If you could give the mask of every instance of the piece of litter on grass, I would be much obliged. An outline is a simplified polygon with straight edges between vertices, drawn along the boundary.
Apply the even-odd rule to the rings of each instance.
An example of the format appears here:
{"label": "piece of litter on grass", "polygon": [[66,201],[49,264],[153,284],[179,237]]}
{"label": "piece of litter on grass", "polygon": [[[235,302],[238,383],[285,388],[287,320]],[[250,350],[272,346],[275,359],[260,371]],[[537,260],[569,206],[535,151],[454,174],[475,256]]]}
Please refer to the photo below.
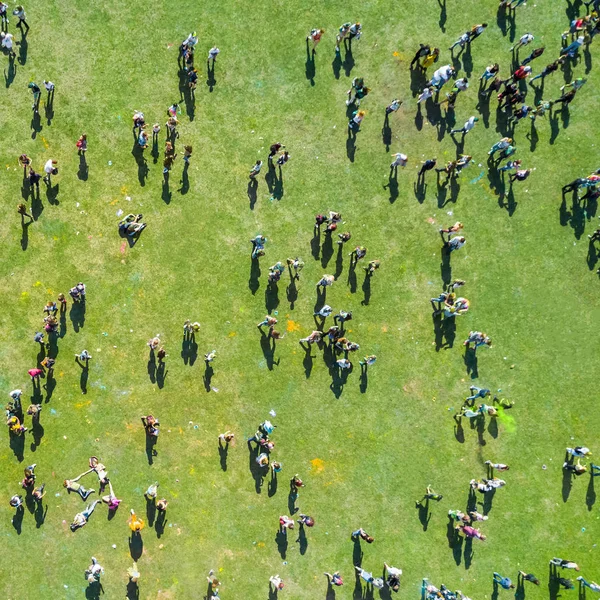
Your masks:
{"label": "piece of litter on grass", "polygon": [[116,216],[120,217],[123,213],[123,211],[124,210],[120,209],[116,211]]}
{"label": "piece of litter on grass", "polygon": [[220,392],[219,391],[219,389],[214,387],[211,387],[211,390],[216,393]]}
{"label": "piece of litter on grass", "polygon": [[112,161],[108,161],[108,166],[112,166]]}
{"label": "piece of litter on grass", "polygon": [[194,429],[196,430],[200,427],[198,425],[194,425]]}
{"label": "piece of litter on grass", "polygon": [[80,205],[80,203],[78,202],[76,202],[76,207],[79,207]]}
{"label": "piece of litter on grass", "polygon": [[127,201],[131,201],[131,197],[130,196],[126,196],[125,198]]}
{"label": "piece of litter on grass", "polygon": [[116,544],[113,544],[112,547],[114,549],[118,548],[117,547]]}
{"label": "piece of litter on grass", "polygon": [[270,415],[274,417],[276,416],[276,414],[275,410],[271,409],[269,412]]}
{"label": "piece of litter on grass", "polygon": [[542,466],[543,471],[544,470],[548,469],[547,468],[547,467],[544,463]]}
{"label": "piece of litter on grass", "polygon": [[189,425],[193,425],[193,421],[189,421],[188,423]]}
{"label": "piece of litter on grass", "polygon": [[51,408],[50,411],[50,413],[54,415],[55,414],[57,414],[57,411],[53,408]]}
{"label": "piece of litter on grass", "polygon": [[63,439],[67,440],[67,436],[63,436]]}

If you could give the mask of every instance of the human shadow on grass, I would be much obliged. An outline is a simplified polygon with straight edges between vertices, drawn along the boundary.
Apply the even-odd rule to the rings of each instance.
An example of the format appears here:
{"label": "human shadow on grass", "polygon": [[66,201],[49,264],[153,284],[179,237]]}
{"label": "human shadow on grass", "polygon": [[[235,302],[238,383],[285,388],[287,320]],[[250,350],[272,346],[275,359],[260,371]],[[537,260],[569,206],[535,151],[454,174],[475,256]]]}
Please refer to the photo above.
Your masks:
{"label": "human shadow on grass", "polygon": [[41,121],[41,116],[37,110],[33,113],[30,125],[32,131],[31,136],[32,139],[36,139],[37,135],[42,131],[43,127]]}
{"label": "human shadow on grass", "polygon": [[220,461],[220,466],[223,472],[227,471],[228,466],[227,463],[229,447],[229,442],[225,441],[225,442],[219,437],[218,445],[218,449]]}
{"label": "human shadow on grass", "polygon": [[[386,148],[386,152],[390,152],[389,151],[392,141],[392,131],[389,125],[389,114],[386,112],[382,129],[382,142]],[[420,111],[420,104],[419,109]]]}
{"label": "human shadow on grass", "polygon": [[311,240],[311,254],[315,260],[319,260],[320,256],[321,242],[321,234],[320,227],[316,224],[313,231],[313,237]]}
{"label": "human shadow on grass", "polygon": [[28,230],[33,221],[33,218],[26,222],[24,215],[21,215],[21,223],[22,233],[20,243],[22,250],[25,251],[27,250],[29,241],[29,237]]}
{"label": "human shadow on grass", "polygon": [[387,184],[383,186],[383,190],[387,189],[389,193],[389,197],[388,199],[391,205],[395,202],[399,195],[399,189],[397,175],[397,169],[391,168],[390,171]]}
{"label": "human shadow on grass", "polygon": [[86,600],[98,600],[101,598],[101,594],[104,594],[104,590],[100,581],[93,581],[88,584],[85,590],[85,596]]}
{"label": "human shadow on grass", "polygon": [[166,510],[161,510],[163,511],[159,511],[154,528],[158,539],[164,534],[165,529],[167,520],[166,515]]}
{"label": "human shadow on grass", "polygon": [[257,201],[257,194],[258,184],[257,180],[253,178],[248,183],[247,188],[247,192],[249,203],[250,210],[253,210],[255,205]]}
{"label": "human shadow on grass", "polygon": [[156,383],[156,374],[157,370],[155,353],[153,348],[150,348],[149,357],[147,364],[147,372],[151,383]]}
{"label": "human shadow on grass", "polygon": [[364,361],[361,365],[360,383],[359,387],[360,393],[366,393],[368,386],[368,366]]}
{"label": "human shadow on grass", "polygon": [[87,394],[87,387],[89,376],[89,359],[82,361],[77,356],[75,360],[81,370],[80,379],[80,387],[82,394]]}
{"label": "human shadow on grass", "polygon": [[337,253],[336,258],[336,268],[334,274],[335,281],[339,278],[343,271],[343,244],[339,244]]}
{"label": "human shadow on grass", "polygon": [[279,529],[276,534],[275,539],[277,546],[278,551],[282,559],[285,560],[287,555],[288,545],[288,539],[285,528],[280,525]]}
{"label": "human shadow on grass", "polygon": [[452,348],[454,343],[456,327],[455,318],[442,318],[441,313],[435,311],[432,315],[436,352],[443,348]]}
{"label": "human shadow on grass", "polygon": [[182,342],[182,347],[181,354],[184,364],[188,365],[193,366],[197,359],[198,353],[198,345],[195,340],[195,336],[194,332],[184,332]]}
{"label": "human shadow on grass", "polygon": [[146,433],[145,440],[145,450],[147,458],[148,464],[152,465],[154,461],[154,457],[158,456],[158,453],[155,447],[157,442],[157,437],[153,436]]}
{"label": "human shadow on grass", "polygon": [[361,567],[364,553],[363,553],[361,545],[360,537],[356,536],[355,538],[352,538],[353,543],[353,547],[352,562],[355,567]]}
{"label": "human shadow on grass", "polygon": [[454,520],[449,516],[447,526],[447,531],[446,535],[449,547],[452,551],[453,557],[456,564],[458,567],[461,563],[462,559],[462,552],[463,538],[459,535],[458,531],[455,527]]}
{"label": "human shadow on grass", "polygon": [[276,345],[276,341],[264,332],[261,327],[260,331],[261,335],[260,343],[261,347],[266,363],[268,370],[272,371],[274,366],[278,366],[280,361],[279,360],[275,361],[274,356]]}
{"label": "human shadow on grass", "polygon": [[77,174],[78,179],[82,181],[87,181],[89,176],[89,168],[86,159],[85,153],[81,152],[79,156],[79,168]]}
{"label": "human shadow on grass", "polygon": [[[571,492],[573,476],[573,472],[563,466],[562,471],[562,496],[563,502],[567,502]],[[567,453],[565,457],[564,464],[569,466],[573,465],[574,457]]]}
{"label": "human shadow on grass", "polygon": [[353,127],[348,127],[348,134],[346,142],[346,150],[347,156],[351,163],[355,161],[356,147],[356,139],[358,130]]}
{"label": "human shadow on grass", "polygon": [[36,528],[41,528],[45,521],[48,511],[48,505],[44,505],[40,500],[36,504],[34,512],[34,517],[36,524]]}
{"label": "human shadow on grass", "polygon": [[309,379],[313,368],[313,358],[316,358],[312,354],[312,344],[300,342],[300,344],[305,353],[303,361],[303,365],[306,379]]}
{"label": "human shadow on grass", "polygon": [[332,232],[328,230],[325,231],[323,244],[321,250],[321,265],[324,269],[326,267],[333,256],[334,251],[333,246]]}
{"label": "human shadow on grass", "polygon": [[138,169],[138,179],[140,186],[144,187],[148,176],[149,170],[143,149],[139,145],[136,138],[131,153],[135,159]]}
{"label": "human shadow on grass", "polygon": [[182,174],[180,181],[180,187],[177,191],[182,195],[188,194],[190,188],[189,175],[188,170],[189,172],[189,163],[185,162],[183,167]]}
{"label": "human shadow on grass", "polygon": [[253,445],[249,439],[247,443],[249,454],[249,469],[254,480],[255,484],[255,490],[257,494],[261,494],[265,473],[265,468],[260,466],[256,461],[260,451],[260,446],[257,444]]}
{"label": "human shadow on grass", "polygon": [[425,499],[425,501],[417,505],[418,517],[423,529],[423,531],[427,531],[430,519],[431,519],[431,513],[429,503],[429,499]]}
{"label": "human shadow on grass", "polygon": [[139,560],[143,553],[143,542],[141,534],[138,532],[133,532],[129,538],[129,547],[131,558],[135,561]]}
{"label": "human shadow on grass", "polygon": [[330,370],[332,378],[332,381],[330,385],[330,389],[335,397],[339,399],[343,392],[344,387],[346,384],[349,376],[353,369],[352,365],[349,369],[342,369],[334,362],[331,367]]}
{"label": "human shadow on grass", "polygon": [[257,258],[252,258],[251,261],[250,277],[249,278],[248,287],[254,296],[260,287],[260,283],[259,279],[261,274],[259,259]]}
{"label": "human shadow on grass", "polygon": [[9,431],[9,445],[15,456],[20,463],[24,460],[24,451],[25,439],[24,435],[16,435]]}
{"label": "human shadow on grass", "polygon": [[356,262],[351,259],[348,272],[347,284],[350,289],[350,293],[355,293],[357,289]]}
{"label": "human shadow on grass", "polygon": [[304,525],[300,522],[299,526],[297,542],[299,545],[299,551],[301,555],[305,554],[308,548],[308,540],[305,529]]}
{"label": "human shadow on grass", "polygon": [[55,206],[60,204],[58,197],[60,186],[61,185],[57,183],[55,186],[47,185],[46,190],[46,196],[48,203]]}
{"label": "human shadow on grass", "polygon": [[594,486],[594,476],[593,471],[590,475],[589,481],[586,493],[586,505],[589,511],[591,511],[596,501],[596,494]]}
{"label": "human shadow on grass", "polygon": [[73,328],[76,333],[83,327],[85,323],[85,319],[86,307],[85,301],[79,301],[72,304],[69,315],[72,323]]}
{"label": "human shadow on grass", "polygon": [[126,600],[139,600],[139,587],[137,582],[130,580],[127,585],[126,590]]}
{"label": "human shadow on grass", "polygon": [[268,497],[273,497],[276,493],[278,488],[278,484],[277,473],[275,470],[271,470],[271,476],[270,480],[268,484]]}
{"label": "human shadow on grass", "polygon": [[211,387],[212,379],[214,375],[214,370],[209,361],[205,361],[205,370],[203,376],[203,381],[206,392],[211,392]]}
{"label": "human shadow on grass", "polygon": [[269,281],[265,290],[265,307],[268,314],[270,314],[275,310],[276,310],[279,304],[278,286],[276,281]]}
{"label": "human shadow on grass", "polygon": [[417,97],[421,92],[425,86],[427,80],[426,79],[425,73],[421,67],[419,65],[415,66],[410,66],[410,77],[411,75],[410,87],[413,97]]}
{"label": "human shadow on grass", "polygon": [[365,274],[365,278],[362,285],[363,296],[363,300],[361,301],[361,305],[365,306],[369,305],[370,300],[371,296],[371,279],[372,275],[367,272]]}
{"label": "human shadow on grass", "polygon": [[215,61],[210,61],[212,62],[207,61],[207,77],[206,84],[209,88],[209,92],[213,91],[217,83],[215,75]]}
{"label": "human shadow on grass", "polygon": [[475,348],[466,347],[463,359],[466,369],[468,375],[470,375],[471,379],[475,379],[479,376],[478,369],[478,360]]}
{"label": "human shadow on grass", "polygon": [[295,305],[295,303],[298,298],[298,291],[295,278],[291,276],[289,285],[286,288],[286,298],[290,305],[290,309],[293,310]]}
{"label": "human shadow on grass", "polygon": [[156,382],[159,389],[164,388],[166,377],[169,372],[165,370],[167,366],[163,360],[159,360],[158,365],[156,371]]}
{"label": "human shadow on grass", "polygon": [[149,527],[153,527],[156,517],[156,513],[157,511],[156,506],[156,502],[155,498],[151,498],[146,496],[146,516]]}
{"label": "human shadow on grass", "polygon": [[316,73],[315,62],[314,58],[315,54],[315,50],[310,48],[309,40],[307,36],[306,43],[306,51],[305,74],[306,78],[310,83],[312,87],[316,84],[314,80]]}
{"label": "human shadow on grass", "polygon": [[30,445],[30,451],[35,452],[37,448],[41,443],[45,431],[43,427],[40,422],[40,418],[39,414],[34,418],[32,418],[32,426],[31,431],[32,437],[32,441]]}

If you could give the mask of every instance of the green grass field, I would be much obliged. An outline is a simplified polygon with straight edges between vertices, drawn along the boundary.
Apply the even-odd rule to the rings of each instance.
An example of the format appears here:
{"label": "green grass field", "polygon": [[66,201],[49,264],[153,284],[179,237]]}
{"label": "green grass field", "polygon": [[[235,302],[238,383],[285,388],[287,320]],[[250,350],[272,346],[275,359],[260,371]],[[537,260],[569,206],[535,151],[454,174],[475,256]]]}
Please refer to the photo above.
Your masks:
{"label": "green grass field", "polygon": [[[165,534],[144,528],[139,599],[188,599],[204,597],[208,569],[218,570],[222,599],[267,599],[269,575],[279,573],[287,584],[279,597],[330,600],[323,571],[340,570],[346,581],[337,598],[364,597],[354,585],[352,530],[362,526],[377,539],[364,550],[363,567],[379,574],[384,561],[404,569],[400,598],[418,598],[422,576],[481,600],[492,594],[492,570],[516,579],[519,568],[537,574],[543,585],[524,589],[528,598],[546,598],[549,558],[558,556],[578,561],[586,579],[600,579],[598,511],[592,478],[585,474],[565,490],[561,466],[566,446],[587,445],[597,453],[596,365],[600,348],[593,329],[599,318],[598,280],[585,236],[597,227],[594,207],[561,205],[561,186],[597,168],[597,42],[571,71],[589,79],[569,108],[569,118],[537,119],[535,142],[529,120],[516,126],[517,156],[536,172],[500,201],[486,174],[487,149],[498,139],[494,98],[487,126],[483,120],[466,136],[465,149],[476,161],[459,177],[460,192],[440,199],[432,172],[423,199],[413,189],[419,161],[435,155],[440,163],[456,156],[452,138],[416,115],[408,64],[420,41],[439,46],[446,63],[450,44],[474,23],[487,21],[491,26],[472,46],[471,88],[456,103],[457,126],[476,113],[478,76],[493,61],[508,75],[513,40],[530,30],[547,52],[532,65],[536,73],[559,54],[561,32],[569,26],[565,2],[528,2],[504,36],[496,20],[496,1],[449,1],[442,29],[438,2],[229,2],[213,4],[124,1],[43,0],[26,6],[31,29],[11,74],[4,55],[0,158],[5,216],[1,223],[0,287],[5,303],[0,319],[1,391],[23,388],[25,408],[32,388],[26,371],[36,366],[38,347],[31,338],[42,327],[43,305],[81,280],[87,284],[86,322],[76,332],[67,312],[65,335],[58,340],[55,390],[44,402],[41,442],[27,432],[22,461],[17,460],[6,433],[0,452],[0,595],[6,599],[87,597],[83,572],[93,554],[104,567],[104,598],[125,598],[130,558],[126,520],[131,507],[145,518],[144,490],[155,480],[169,503]],[[367,291],[361,264],[349,281],[349,247],[342,252],[343,270],[326,296],[334,310],[353,310],[348,337],[379,358],[362,382],[357,362],[342,389],[335,387],[321,352],[315,346],[311,365],[297,342],[314,328],[315,285],[323,273],[336,271],[336,253],[326,266],[310,245],[315,213],[340,210],[355,244],[382,262]],[[197,63],[201,72],[193,121],[183,111],[177,148],[193,143],[187,190],[179,154],[166,192],[162,185],[162,156],[157,164],[146,150],[149,172],[142,187],[132,152],[131,116],[136,108],[164,126],[159,145],[162,154],[167,107],[179,98],[177,56],[179,43],[193,30],[198,30]],[[467,245],[452,255],[452,277],[465,278],[470,313],[457,319],[455,347],[437,349],[429,299],[441,291],[439,227],[463,221]],[[447,541],[447,510],[465,509],[470,479],[484,477],[486,459],[511,465],[483,528],[488,541],[473,543],[473,555]],[[102,504],[82,530],[72,533],[67,526],[85,504],[62,488],[62,480],[85,471],[91,454],[102,458],[122,504],[112,521]],[[58,195],[33,202],[37,220],[23,232],[15,207],[23,199],[17,157],[25,151],[39,172],[50,157],[59,160]],[[451,419],[474,382],[516,402],[515,408],[479,434],[463,418],[463,439]],[[275,495],[266,484],[257,495],[245,439],[275,409],[274,457],[284,464]],[[303,555],[294,530],[284,560],[275,542],[279,515],[288,514],[288,482],[296,472],[306,481],[297,506],[316,519]],[[47,483],[47,515],[41,528],[27,509],[19,536],[11,523],[10,497],[18,492],[24,466],[36,462],[38,483]],[[353,76],[363,76],[371,90],[352,162],[348,157],[345,95]],[[291,308],[283,276],[277,299],[266,297],[268,266],[296,255],[306,262]],[[336,79],[332,41],[340,23],[360,19],[364,35]],[[269,144],[283,142],[293,157],[283,170],[283,197],[273,199],[264,178]],[[54,113],[49,124],[42,101],[40,126],[32,136],[30,80],[56,82]],[[256,323],[264,317],[266,300],[272,304],[286,338],[276,344],[273,366],[263,352]],[[148,226],[132,249],[117,235],[118,211],[143,213]],[[147,341],[158,333],[168,351],[163,387],[149,379]],[[181,359],[182,323],[188,318],[201,321],[197,361],[191,366]],[[494,347],[479,350],[475,374],[466,367],[462,342],[472,329],[490,334]],[[153,465],[148,464],[140,416],[153,413],[163,424]],[[444,495],[424,528],[414,504],[428,483]],[[257,288],[251,269],[249,239],[262,232],[268,239]],[[317,25],[327,30],[315,57],[313,86],[305,48],[306,32]],[[408,153],[409,165],[398,173],[397,197],[387,186],[391,153]],[[249,206],[247,172],[258,158],[265,160],[252,210]],[[212,92],[206,84],[205,55],[214,42],[221,48]],[[87,179],[81,180],[75,143],[82,131],[89,135]],[[382,143],[384,107],[396,96],[405,102],[390,119],[391,145]],[[74,354],[85,348],[93,355],[85,396]],[[216,436],[229,428],[237,434],[223,471]],[[555,100],[567,76],[560,71],[545,80],[544,99]],[[218,350],[209,393],[205,390],[203,353]],[[92,474],[81,483],[99,488]]]}

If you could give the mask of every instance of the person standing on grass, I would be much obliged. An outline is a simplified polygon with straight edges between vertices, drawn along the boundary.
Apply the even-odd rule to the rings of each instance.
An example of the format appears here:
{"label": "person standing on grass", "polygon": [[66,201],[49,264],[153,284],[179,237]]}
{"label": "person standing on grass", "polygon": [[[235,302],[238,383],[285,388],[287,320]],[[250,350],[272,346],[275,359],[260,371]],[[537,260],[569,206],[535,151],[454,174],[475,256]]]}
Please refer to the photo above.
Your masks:
{"label": "person standing on grass", "polygon": [[470,331],[469,336],[463,343],[467,348],[470,348],[470,344],[474,344],[475,351],[479,346],[486,346],[491,347],[492,343],[491,339],[485,333],[477,331]]}
{"label": "person standing on grass", "polygon": [[461,35],[448,49],[452,52],[455,47],[458,46],[460,47],[460,51],[464,50],[465,46],[469,43],[470,39],[470,31],[468,31]]}
{"label": "person standing on grass", "polygon": [[513,183],[515,181],[522,181],[526,180],[534,169],[521,169],[514,172],[516,173],[511,173],[509,176],[510,183]]}
{"label": "person standing on grass", "polygon": [[92,556],[91,559],[91,564],[86,570],[84,574],[88,583],[100,582],[100,578],[104,573],[104,569],[98,562],[96,558]]}
{"label": "person standing on grass", "polygon": [[424,160],[426,161],[421,161],[421,167],[418,173],[418,178],[420,179],[424,176],[427,171],[429,171],[435,167],[437,163],[437,159],[434,157],[435,158]]}
{"label": "person standing on grass", "polygon": [[314,55],[316,52],[316,48],[321,40],[322,36],[325,32],[325,30],[320,28],[312,29],[306,39],[307,43],[312,40],[313,47],[312,50]]}
{"label": "person standing on grass", "polygon": [[207,61],[207,65],[210,65],[212,61],[212,66],[214,69],[214,65],[218,56],[220,52],[220,50],[215,44],[209,51]]}
{"label": "person standing on grass", "polygon": [[88,505],[85,510],[80,513],[77,513],[74,518],[72,523],[70,524],[70,528],[73,532],[78,529],[86,525],[90,517],[100,500],[95,500],[92,504]]}
{"label": "person standing on grass", "polygon": [[7,31],[9,22],[8,15],[8,8],[9,8],[8,4],[4,3],[5,2],[0,2],[0,11],[1,25],[2,31]]}
{"label": "person standing on grass", "polygon": [[363,119],[365,115],[365,111],[353,111],[353,115],[348,124],[349,129],[355,132],[358,132]]}
{"label": "person standing on grass", "polygon": [[[18,17],[18,22],[16,26],[20,29],[23,36],[27,34],[30,28],[26,20],[26,14],[23,5],[17,5],[13,12],[13,15]],[[27,27],[24,33],[23,31],[23,26]]]}
{"label": "person standing on grass", "polygon": [[499,72],[499,67],[498,63],[494,63],[494,64],[487,66],[484,72],[480,78],[480,81],[486,82],[489,80],[494,78]]}
{"label": "person standing on grass", "polygon": [[33,101],[32,109],[36,115],[39,111],[39,104],[41,96],[41,91],[39,87],[36,83],[32,81],[28,84],[28,88],[31,90],[33,97],[34,103]]}
{"label": "person standing on grass", "polygon": [[281,166],[287,163],[291,157],[288,151],[286,150],[281,153],[276,162],[279,166],[281,169]]}
{"label": "person standing on grass", "polygon": [[0,41],[0,46],[8,51],[9,57],[14,58],[17,56],[13,49],[13,43],[14,35],[6,31],[5,33],[4,31],[0,33],[1,43]]}
{"label": "person standing on grass", "polygon": [[78,148],[78,153],[80,156],[85,154],[87,150],[87,136],[84,132],[80,137],[76,143],[76,147]]}
{"label": "person standing on grass", "polygon": [[451,130],[451,134],[459,133],[466,134],[474,128],[475,123],[479,121],[479,117],[471,116],[465,123],[463,127],[459,129],[455,129]]}
{"label": "person standing on grass", "polygon": [[558,59],[552,63],[548,64],[541,72],[530,79],[529,84],[531,86],[536,79],[544,78],[548,75],[558,70],[559,65],[563,64],[564,59]]}
{"label": "person standing on grass", "polygon": [[395,159],[390,165],[391,170],[397,170],[398,166],[404,167],[407,165],[408,159],[407,155],[400,153],[396,153],[391,156]]}
{"label": "person standing on grass", "polygon": [[419,104],[423,101],[425,101],[432,97],[435,90],[436,89],[432,86],[428,86],[430,87],[425,87],[417,99],[417,103]]}
{"label": "person standing on grass", "polygon": [[374,272],[380,268],[380,261],[376,259],[371,261],[370,261],[366,267],[364,267],[365,270],[368,276],[372,276]]}
{"label": "person standing on grass", "polygon": [[542,47],[535,49],[531,52],[529,56],[524,59],[521,63],[521,67],[528,64],[535,59],[539,57],[544,53],[545,49],[545,47]]}
{"label": "person standing on grass", "polygon": [[394,99],[386,108],[386,115],[388,115],[393,112],[397,112],[402,103],[403,102],[398,99]]}
{"label": "person standing on grass", "polygon": [[567,569],[571,569],[576,571],[580,571],[580,567],[573,561],[563,559],[555,557],[551,559],[549,564],[562,568]]}
{"label": "person standing on grass", "polygon": [[374,537],[367,534],[365,530],[363,528],[359,528],[358,530],[353,531],[351,535],[351,540],[356,541],[360,539],[370,544],[374,542]]}
{"label": "person standing on grass", "polygon": [[472,27],[469,33],[469,43],[473,42],[478,37],[485,31],[487,27],[487,23],[483,23],[481,24],[477,24]]}
{"label": "person standing on grass", "polygon": [[431,51],[430,45],[426,44],[420,44],[420,48],[416,52],[410,64],[410,68],[412,69],[414,65],[419,63],[421,59],[425,58]]}
{"label": "person standing on grass", "polygon": [[284,588],[284,583],[278,573],[277,575],[271,576],[269,579],[270,588],[271,590],[271,587],[275,594]]}

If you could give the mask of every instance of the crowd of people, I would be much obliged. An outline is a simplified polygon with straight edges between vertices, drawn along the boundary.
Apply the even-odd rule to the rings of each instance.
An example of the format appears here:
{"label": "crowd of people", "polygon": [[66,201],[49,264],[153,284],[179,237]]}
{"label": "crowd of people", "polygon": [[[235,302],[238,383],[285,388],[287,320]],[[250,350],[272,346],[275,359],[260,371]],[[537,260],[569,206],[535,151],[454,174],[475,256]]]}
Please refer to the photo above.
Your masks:
{"label": "crowd of people", "polygon": [[[575,62],[582,46],[591,44],[600,29],[600,0],[591,1],[592,13],[573,20],[562,34],[549,64],[537,70],[545,46],[536,47],[525,57],[520,56],[521,49],[530,46],[536,39],[533,33],[524,33],[510,49],[514,63],[501,74],[499,62],[489,65],[480,77],[478,95],[489,99],[494,93],[505,116],[505,134],[488,150],[488,168],[503,177],[507,172],[510,184],[526,180],[536,169],[523,167],[521,159],[515,159],[514,130],[521,120],[541,118],[561,103],[564,111],[587,82],[582,76],[560,87],[560,96],[550,101],[538,100],[532,105],[525,104],[528,89],[569,62]],[[352,358],[362,347],[347,337],[346,323],[354,318],[351,310],[335,310],[326,303],[327,289],[336,284],[337,276],[326,273],[316,283],[317,304],[313,313],[315,328],[297,341],[309,356],[315,346],[324,354],[334,376],[344,381],[353,368]],[[461,94],[467,93],[471,83],[450,63],[436,67],[443,52],[429,43],[421,43],[409,67],[425,78],[425,85],[416,94],[417,105],[445,106],[446,116],[453,115]],[[86,526],[98,505],[106,504],[109,514],[116,513],[122,500],[116,496],[107,468],[93,455],[88,469],[76,477],[63,479],[63,488],[85,507],[73,517],[69,528],[74,532]],[[43,307],[43,320],[32,339],[41,348],[37,366],[28,371],[36,399],[41,396],[41,379],[49,395],[53,387],[57,348],[68,300],[63,293]],[[450,509],[447,516],[454,531],[466,540],[486,541],[486,535],[473,525],[489,521],[488,513],[477,511],[476,493],[489,499],[508,483],[494,474],[509,471],[509,465],[486,460],[487,476],[469,481],[469,509]],[[515,405],[513,401],[493,396],[491,390],[473,385],[454,419],[459,427],[463,417],[477,427],[488,418],[493,421]],[[246,443],[253,458],[257,489],[270,474],[272,486],[284,466],[274,458],[273,423],[265,419]],[[13,389],[5,411],[11,443],[39,427],[43,404],[33,401],[24,412],[21,403],[22,389]],[[33,505],[37,517],[43,522],[46,483],[37,484],[36,463],[26,467],[20,485],[26,496],[16,492],[8,501],[15,512],[13,525],[23,520],[24,506]],[[470,301],[456,293],[466,282],[457,278],[445,283],[439,295],[430,299],[435,317],[449,322],[471,310]],[[143,112],[137,109],[133,115],[134,154],[143,180],[147,171],[145,152],[151,142],[153,155],[157,155],[161,125],[157,121],[149,128]],[[338,245],[340,257],[353,236],[349,231],[337,232],[344,222],[339,211],[316,214],[313,230],[315,240]],[[299,511],[296,502],[305,483],[297,473],[290,478],[291,516],[284,514],[279,517],[279,536],[284,537],[297,526],[302,532],[315,526],[315,517]],[[345,102],[349,110],[348,137],[355,140],[366,114],[363,107],[371,91],[362,77],[353,77]],[[423,182],[428,172],[435,169],[438,181],[453,182],[475,159],[461,150],[456,158],[439,167],[435,156],[422,161],[417,182]],[[179,101],[168,106],[163,166],[164,185],[168,188],[170,173],[177,157]],[[394,593],[400,590],[402,569],[384,563],[382,577],[355,564],[355,577],[365,582],[368,590],[387,588]],[[198,37],[194,31],[179,45],[178,62],[193,99],[199,73],[194,61]],[[21,153],[17,161],[33,195],[41,180],[50,188],[59,171],[57,160],[47,159],[42,175],[34,171],[32,158]],[[279,280],[288,272],[290,285],[299,280],[305,263],[298,256],[276,261],[268,270],[269,290],[275,294]],[[367,246],[353,244],[348,256],[350,272],[363,265],[366,285],[380,266],[380,259],[367,259]],[[438,230],[447,259],[466,244],[462,222]],[[592,456],[588,447],[567,448],[563,469],[568,476],[578,477],[589,470],[581,461]],[[469,27],[448,49],[453,59],[466,51],[489,28],[486,22]],[[343,23],[335,36],[335,56],[361,39],[361,23]],[[422,597],[431,600],[470,600],[460,590],[452,591],[443,584],[439,588],[422,579]],[[163,528],[169,501],[158,494],[159,481],[149,485],[143,497],[157,510],[156,529]],[[143,215],[130,213],[118,220],[119,235],[137,239],[146,227]],[[587,190],[584,198],[599,196],[600,169],[571,183],[563,191]],[[266,165],[270,174],[283,167],[292,157],[282,142],[270,144]],[[160,432],[160,422],[153,414],[141,416],[151,463]],[[276,341],[286,338],[276,328],[278,320],[271,309],[257,326],[274,351]],[[567,590],[575,584],[561,575],[563,569],[580,571],[575,561],[551,558],[552,580]],[[2,22],[1,43],[11,62],[15,57],[7,3],[0,2]],[[467,352],[492,346],[491,338],[483,331],[472,330],[464,342]],[[104,569],[94,556],[83,574],[91,587],[99,586]],[[83,316],[86,303],[86,285],[79,281],[67,294]],[[157,358],[161,369],[167,354],[158,334],[148,341],[151,363]],[[134,546],[146,523],[131,507],[127,520]],[[428,485],[423,497],[415,502],[419,511],[429,512],[431,504],[445,498]],[[259,233],[252,240],[251,261],[258,261],[266,255],[267,237]],[[464,137],[474,131],[480,118],[471,114],[461,127],[450,129],[450,135]],[[326,34],[323,28],[312,28],[305,40],[313,55]],[[411,163],[406,153],[396,152],[390,165],[390,178],[397,177],[398,169]],[[350,534],[354,545],[374,543],[374,538],[361,527]],[[12,12],[24,38],[30,30],[22,5]],[[33,81],[27,85],[33,97],[32,112],[38,115],[42,88]],[[341,571],[324,572],[330,589],[345,585]],[[515,587],[510,578],[495,572],[491,575],[494,585],[508,590]],[[201,324],[187,319],[182,327],[187,341],[192,341]],[[85,349],[75,355],[75,362],[87,373],[92,355]],[[218,599],[220,583],[212,569],[207,577],[211,597]],[[363,377],[377,359],[376,354],[363,354],[359,363]],[[218,436],[219,448],[226,452],[236,435],[228,430]],[[213,71],[221,50],[214,44],[207,53],[207,68]],[[74,145],[83,161],[88,147],[87,134],[82,133]],[[256,185],[264,162],[257,159],[249,173],[250,185]],[[541,584],[536,575],[518,570],[517,583]],[[274,594],[284,589],[284,581],[278,573],[268,579]],[[524,0],[501,0],[500,10],[515,11]],[[386,120],[404,104],[396,97],[385,108]],[[578,577],[580,587],[600,593],[600,584]],[[140,575],[136,561],[127,570],[130,582],[137,585]],[[55,83],[43,80],[49,104],[54,101]],[[184,172],[188,167],[193,149],[191,145],[183,145]],[[98,490],[80,482],[87,475],[97,477]],[[216,349],[203,355],[207,368],[217,358]],[[21,218],[31,218],[25,203],[16,207]],[[600,467],[589,462],[590,476],[600,476]],[[600,229],[589,237],[592,244],[600,239]],[[452,89],[440,97],[445,86],[450,83]],[[25,427],[26,417],[31,417],[31,427]]]}

